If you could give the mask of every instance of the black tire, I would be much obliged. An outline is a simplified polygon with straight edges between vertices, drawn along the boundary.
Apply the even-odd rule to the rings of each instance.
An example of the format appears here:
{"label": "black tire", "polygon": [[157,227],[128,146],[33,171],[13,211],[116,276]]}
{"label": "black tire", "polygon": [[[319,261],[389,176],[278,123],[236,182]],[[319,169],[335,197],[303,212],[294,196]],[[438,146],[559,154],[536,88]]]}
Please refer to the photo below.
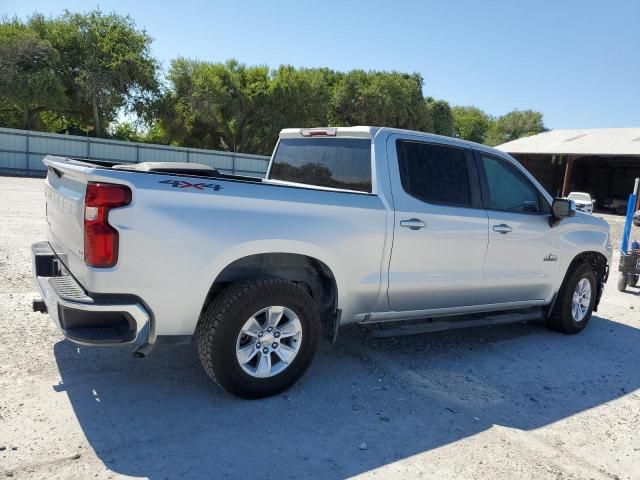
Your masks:
{"label": "black tire", "polygon": [[[550,315],[547,319],[547,326],[552,329],[567,334],[574,334],[583,330],[590,320],[595,302],[596,294],[596,281],[593,269],[589,264],[581,263],[572,267],[567,274],[563,283],[558,293],[554,307]],[[578,283],[581,279],[587,279],[591,287],[591,294],[589,307],[584,317],[581,321],[575,321],[572,314],[572,301],[574,292]]]}
{"label": "black tire", "polygon": [[627,282],[628,285],[632,287],[636,287],[638,283],[639,277],[639,275],[629,275]]}
{"label": "black tire", "polygon": [[628,278],[627,274],[620,273],[619,278],[618,276],[617,287],[618,291],[623,292],[625,291],[627,285],[628,279]]}
{"label": "black tire", "polygon": [[[310,364],[316,352],[320,335],[320,321],[319,310],[313,299],[305,289],[299,285],[279,278],[261,278],[243,282],[230,286],[216,297],[205,309],[200,319],[196,332],[198,353],[202,364],[209,377],[226,391],[241,398],[253,399],[275,395],[285,390],[295,383],[304,373]],[[236,358],[236,343],[242,327],[249,318],[261,309],[275,305],[287,307],[297,315],[302,326],[302,336],[300,349],[291,363],[281,372],[269,378],[256,378],[245,372]]]}

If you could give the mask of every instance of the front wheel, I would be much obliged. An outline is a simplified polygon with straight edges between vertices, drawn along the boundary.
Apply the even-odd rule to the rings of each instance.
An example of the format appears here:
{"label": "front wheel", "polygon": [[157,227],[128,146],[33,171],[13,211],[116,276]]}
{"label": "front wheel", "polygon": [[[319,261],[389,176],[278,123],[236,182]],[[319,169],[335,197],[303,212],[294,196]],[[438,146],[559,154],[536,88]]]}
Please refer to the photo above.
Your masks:
{"label": "front wheel", "polygon": [[547,321],[548,326],[553,329],[568,334],[577,333],[584,329],[591,318],[596,296],[596,282],[593,270],[589,264],[579,264],[569,271],[559,292],[553,309]]}
{"label": "front wheel", "polygon": [[315,302],[304,288],[297,284],[278,278],[264,278],[246,281],[229,287],[207,306],[201,317],[197,330],[198,355],[207,374],[226,391],[242,398],[259,398],[274,395],[287,389],[301,377],[311,362],[317,348],[320,332],[319,310]]}

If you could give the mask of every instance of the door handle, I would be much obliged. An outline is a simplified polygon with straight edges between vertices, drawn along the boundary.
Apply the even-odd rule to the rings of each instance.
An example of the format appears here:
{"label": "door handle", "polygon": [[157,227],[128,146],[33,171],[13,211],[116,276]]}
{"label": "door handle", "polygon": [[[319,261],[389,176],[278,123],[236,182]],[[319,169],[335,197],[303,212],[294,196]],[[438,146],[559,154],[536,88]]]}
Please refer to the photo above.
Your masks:
{"label": "door handle", "polygon": [[418,230],[426,227],[426,223],[425,222],[421,220],[416,218],[411,218],[413,219],[404,220],[400,221],[400,226],[402,227],[409,228],[412,230]]}
{"label": "door handle", "polygon": [[493,227],[493,231],[503,234],[506,234],[511,232],[513,228],[506,224],[500,224],[498,225],[494,225]]}

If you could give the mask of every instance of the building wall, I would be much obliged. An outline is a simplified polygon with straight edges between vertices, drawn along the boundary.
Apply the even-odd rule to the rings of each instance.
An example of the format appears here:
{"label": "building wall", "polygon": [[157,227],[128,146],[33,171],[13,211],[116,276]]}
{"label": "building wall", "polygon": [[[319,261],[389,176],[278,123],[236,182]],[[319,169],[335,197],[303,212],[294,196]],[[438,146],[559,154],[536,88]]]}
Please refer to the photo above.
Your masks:
{"label": "building wall", "polygon": [[199,163],[211,166],[225,173],[264,177],[270,157],[263,156],[202,149],[176,147],[110,140],[12,129],[0,128],[0,173],[43,176],[45,171],[42,160],[45,155],[56,155],[87,159],[115,161],[126,163],[135,163],[148,161],[161,162],[186,162]]}

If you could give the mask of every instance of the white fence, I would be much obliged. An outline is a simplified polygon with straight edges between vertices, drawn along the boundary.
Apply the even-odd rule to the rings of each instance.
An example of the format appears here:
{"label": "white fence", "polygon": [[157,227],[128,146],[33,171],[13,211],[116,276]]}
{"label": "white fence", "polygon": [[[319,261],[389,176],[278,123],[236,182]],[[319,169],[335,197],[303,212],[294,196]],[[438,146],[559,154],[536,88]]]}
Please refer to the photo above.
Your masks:
{"label": "white fence", "polygon": [[214,167],[224,173],[264,177],[270,157],[203,149],[176,147],[101,139],[86,137],[0,128],[0,174],[44,176],[46,170],[42,162],[44,155],[57,155],[84,159],[105,160],[126,163],[135,163],[148,161],[163,162],[189,162],[205,164]]}

